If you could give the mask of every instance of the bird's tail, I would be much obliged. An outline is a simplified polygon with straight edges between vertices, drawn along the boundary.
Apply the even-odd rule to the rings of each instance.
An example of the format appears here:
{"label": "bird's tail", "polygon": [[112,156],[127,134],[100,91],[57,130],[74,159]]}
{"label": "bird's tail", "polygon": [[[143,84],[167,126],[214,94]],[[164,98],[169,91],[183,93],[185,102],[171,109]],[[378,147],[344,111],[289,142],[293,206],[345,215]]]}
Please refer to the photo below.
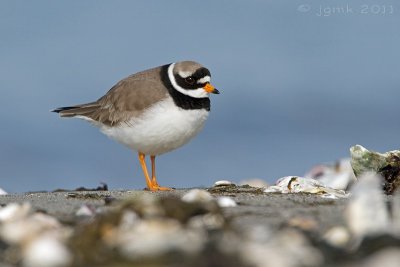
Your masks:
{"label": "bird's tail", "polygon": [[83,104],[79,105],[64,107],[57,108],[51,111],[60,114],[60,117],[70,117],[81,116],[90,118],[92,116],[89,116],[99,108],[99,104],[97,102],[93,102],[91,103]]}

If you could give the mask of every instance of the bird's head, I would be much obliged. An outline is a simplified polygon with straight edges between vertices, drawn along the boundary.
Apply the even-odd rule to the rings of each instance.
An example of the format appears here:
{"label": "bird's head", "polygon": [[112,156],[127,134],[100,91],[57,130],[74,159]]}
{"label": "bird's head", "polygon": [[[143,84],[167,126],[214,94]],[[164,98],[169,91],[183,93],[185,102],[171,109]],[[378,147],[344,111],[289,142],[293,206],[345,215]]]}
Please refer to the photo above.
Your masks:
{"label": "bird's head", "polygon": [[168,68],[168,77],[174,89],[185,95],[195,98],[203,98],[208,97],[210,93],[215,94],[219,94],[219,91],[210,83],[211,77],[210,71],[197,62],[191,61],[183,61],[171,64]]}

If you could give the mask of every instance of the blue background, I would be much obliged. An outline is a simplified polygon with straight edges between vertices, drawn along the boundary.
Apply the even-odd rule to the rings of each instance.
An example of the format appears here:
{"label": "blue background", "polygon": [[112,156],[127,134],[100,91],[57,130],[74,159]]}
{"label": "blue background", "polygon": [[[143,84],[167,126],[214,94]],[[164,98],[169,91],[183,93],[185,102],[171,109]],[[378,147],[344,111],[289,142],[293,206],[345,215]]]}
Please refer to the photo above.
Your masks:
{"label": "blue background", "polygon": [[[180,60],[196,60],[210,69],[213,75],[212,82],[222,93],[212,97],[212,112],[205,128],[191,143],[171,153],[158,157],[157,171],[161,185],[181,187],[208,186],[218,179],[239,180],[256,177],[272,182],[281,176],[302,174],[315,164],[349,156],[349,147],[357,143],[380,152],[399,148],[400,121],[399,116],[400,80],[400,11],[397,1],[326,0],[322,1],[153,1],[12,1],[0,1],[0,187],[10,192],[75,188],[79,186],[94,187],[104,181],[112,188],[143,188],[145,184],[136,154],[104,136],[94,127],[78,119],[62,119],[48,111],[56,107],[93,101],[100,97],[119,80],[134,72]],[[320,16],[320,8],[326,11]]]}

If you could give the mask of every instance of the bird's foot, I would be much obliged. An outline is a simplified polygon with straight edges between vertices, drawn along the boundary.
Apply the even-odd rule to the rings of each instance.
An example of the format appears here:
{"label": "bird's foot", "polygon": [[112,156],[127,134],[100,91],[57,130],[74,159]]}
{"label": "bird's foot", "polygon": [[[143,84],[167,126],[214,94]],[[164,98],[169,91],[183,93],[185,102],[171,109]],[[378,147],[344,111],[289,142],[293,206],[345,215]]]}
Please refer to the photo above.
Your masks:
{"label": "bird's foot", "polygon": [[167,187],[155,186],[157,187],[154,187],[150,190],[153,191],[171,191],[175,189]]}
{"label": "bird's foot", "polygon": [[147,190],[152,191],[171,191],[175,189],[173,188],[159,186],[157,182],[153,183],[149,186],[151,187],[146,188]]}

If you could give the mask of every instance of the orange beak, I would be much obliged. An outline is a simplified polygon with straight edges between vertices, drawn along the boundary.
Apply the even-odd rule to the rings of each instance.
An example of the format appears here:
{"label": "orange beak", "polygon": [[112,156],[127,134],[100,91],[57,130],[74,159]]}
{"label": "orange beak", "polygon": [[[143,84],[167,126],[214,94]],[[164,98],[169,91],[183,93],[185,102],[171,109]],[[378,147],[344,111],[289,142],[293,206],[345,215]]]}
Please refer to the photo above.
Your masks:
{"label": "orange beak", "polygon": [[219,94],[220,92],[213,86],[209,83],[208,83],[202,88],[208,93]]}

